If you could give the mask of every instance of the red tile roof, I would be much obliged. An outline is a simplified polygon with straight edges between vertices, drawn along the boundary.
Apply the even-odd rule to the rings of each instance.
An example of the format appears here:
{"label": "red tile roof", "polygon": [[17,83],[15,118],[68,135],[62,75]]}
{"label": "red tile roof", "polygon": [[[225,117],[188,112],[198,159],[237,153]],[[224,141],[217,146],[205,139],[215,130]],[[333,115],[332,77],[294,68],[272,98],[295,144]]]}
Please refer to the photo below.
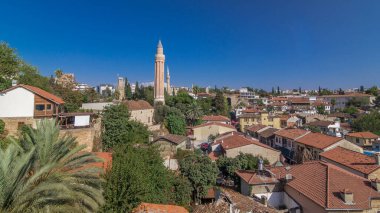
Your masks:
{"label": "red tile roof", "polygon": [[53,94],[41,89],[37,87],[32,86],[28,85],[20,84],[15,86],[14,86],[8,89],[1,91],[3,93],[7,92],[20,87],[30,91],[31,92],[44,98],[53,102],[57,104],[64,104],[64,102],[60,97],[56,96]]}
{"label": "red tile roof", "polygon": [[230,119],[227,117],[219,115],[213,115],[207,116],[208,115],[202,117],[203,122],[204,121],[219,121],[226,122],[230,122]]}
{"label": "red tile roof", "polygon": [[153,109],[153,108],[147,101],[141,100],[136,100],[138,101],[132,100],[128,100],[130,101],[124,101],[123,103],[127,106],[129,110],[140,110]]}
{"label": "red tile roof", "polygon": [[331,125],[335,123],[332,121],[318,120],[319,121],[315,121],[307,123],[306,124],[306,125],[310,126],[325,127],[329,127],[327,126]]}
{"label": "red tile roof", "polygon": [[246,128],[246,130],[252,132],[256,132],[266,127],[267,127],[267,126],[260,124],[256,124],[258,125],[252,125]]}
{"label": "red tile roof", "polygon": [[231,125],[218,122],[210,122],[202,124],[195,126],[189,128],[194,129],[203,127],[215,125],[224,127],[234,129],[232,130],[236,130],[236,128],[235,127]]}
{"label": "red tile roof", "polygon": [[319,149],[324,149],[344,139],[342,139],[342,138],[330,136],[320,133],[310,133],[306,135],[295,140],[296,142]]}
{"label": "red tile roof", "polygon": [[163,139],[169,141],[178,145],[179,144],[185,141],[188,137],[181,135],[170,134],[166,134],[166,135],[159,136],[153,140],[153,142],[157,141],[161,139]]}
{"label": "red tile roof", "polygon": [[139,206],[132,210],[132,213],[188,213],[189,211],[183,207],[174,205],[158,204],[148,203],[144,203],[144,202],[139,205]]}
{"label": "red tile roof", "polygon": [[306,134],[311,133],[307,131],[302,129],[295,129],[291,128],[289,129],[282,129],[276,132],[275,131],[275,136],[276,135],[287,138],[295,140],[297,138]]}
{"label": "red tile roof", "polygon": [[377,135],[373,133],[369,132],[353,132],[355,133],[350,133],[346,135],[348,136],[360,138],[371,139],[376,139],[380,138],[380,136]]}
{"label": "red tile roof", "polygon": [[275,177],[273,176],[268,172],[266,171],[261,171],[261,174],[259,174],[255,171],[243,170],[237,170],[235,173],[242,179],[246,182],[251,185],[263,184],[267,184],[276,183],[280,181]]}
{"label": "red tile roof", "polygon": [[[288,173],[292,174],[292,180],[286,183],[285,190],[286,192],[286,187],[290,187],[307,197],[320,206],[327,209],[369,209],[371,198],[380,198],[380,194],[373,188],[372,188],[369,180],[353,174],[332,164],[319,161],[314,161],[292,166],[286,171],[285,167],[276,167],[270,170],[278,178],[284,178],[285,174]],[[345,204],[339,195],[342,190],[348,189],[353,192],[354,202],[353,204]]]}
{"label": "red tile roof", "polygon": [[232,134],[234,135],[231,135],[222,139],[215,141],[216,142],[212,145],[219,144],[220,144],[224,150],[233,149],[239,147],[250,145],[253,145],[260,146],[260,147],[272,150],[279,152],[279,151],[269,146],[259,142],[257,139],[252,138],[248,138],[242,135],[236,134]]}
{"label": "red tile roof", "polygon": [[322,153],[319,155],[327,159],[335,162],[362,173],[368,175],[380,168],[380,166],[376,164],[376,161],[374,157],[371,157],[361,153],[357,152],[341,147],[337,147],[333,149]]}

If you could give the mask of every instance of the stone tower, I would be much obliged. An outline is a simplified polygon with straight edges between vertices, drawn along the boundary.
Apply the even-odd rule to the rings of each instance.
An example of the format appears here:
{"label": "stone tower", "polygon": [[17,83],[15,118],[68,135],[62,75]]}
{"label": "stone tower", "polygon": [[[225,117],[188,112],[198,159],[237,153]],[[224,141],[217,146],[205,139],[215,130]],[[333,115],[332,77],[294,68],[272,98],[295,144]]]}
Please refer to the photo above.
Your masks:
{"label": "stone tower", "polygon": [[120,95],[119,96],[119,100],[122,101],[125,97],[125,78],[121,77],[118,77],[117,90],[118,91]]}
{"label": "stone tower", "polygon": [[161,102],[164,104],[164,70],[165,56],[163,53],[163,47],[160,39],[157,46],[157,51],[155,57],[155,70],[154,89],[154,103]]}
{"label": "stone tower", "polygon": [[166,81],[167,85],[167,92],[169,96],[172,95],[171,87],[170,82],[170,78],[169,67],[167,67],[167,74],[166,79],[167,83]]}

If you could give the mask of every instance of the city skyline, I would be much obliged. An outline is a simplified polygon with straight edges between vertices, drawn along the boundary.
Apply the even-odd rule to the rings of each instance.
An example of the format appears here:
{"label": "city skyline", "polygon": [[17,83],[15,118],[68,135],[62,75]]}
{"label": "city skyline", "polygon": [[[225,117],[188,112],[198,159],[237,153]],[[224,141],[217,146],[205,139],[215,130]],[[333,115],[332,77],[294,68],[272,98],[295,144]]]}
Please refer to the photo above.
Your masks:
{"label": "city skyline", "polygon": [[29,63],[38,67],[42,74],[48,76],[60,67],[64,72],[75,73],[77,80],[94,86],[101,83],[115,83],[118,75],[126,77],[131,81],[148,82],[154,80],[154,57],[157,40],[162,40],[167,58],[166,65],[170,67],[172,85],[183,86],[199,85],[237,88],[247,86],[269,90],[274,86],[288,89],[301,87],[307,89],[315,89],[319,86],[330,89],[378,85],[377,79],[380,66],[378,50],[380,46],[379,40],[380,30],[376,22],[380,17],[378,11],[380,3],[366,0],[365,4],[353,1],[323,1],[313,2],[293,1],[289,2],[273,1],[238,1],[233,4],[221,3],[214,1],[192,3],[163,1],[131,2],[92,3],[83,1],[79,2],[70,1],[64,2],[31,3],[19,1],[3,3],[5,11],[0,16],[5,21],[0,24],[0,40],[7,42]]}

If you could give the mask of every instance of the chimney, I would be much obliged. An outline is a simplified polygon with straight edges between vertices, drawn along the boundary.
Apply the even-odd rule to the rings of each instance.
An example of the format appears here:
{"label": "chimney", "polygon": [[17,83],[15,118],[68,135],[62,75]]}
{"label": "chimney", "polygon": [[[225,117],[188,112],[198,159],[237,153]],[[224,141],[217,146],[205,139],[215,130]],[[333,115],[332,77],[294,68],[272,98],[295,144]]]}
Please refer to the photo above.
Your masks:
{"label": "chimney", "polygon": [[286,182],[290,182],[288,181],[292,180],[292,174],[289,173],[285,175],[285,178]]}
{"label": "chimney", "polygon": [[16,86],[18,84],[17,80],[12,80],[12,86]]}
{"label": "chimney", "polygon": [[223,144],[223,140],[221,140],[222,145]]}
{"label": "chimney", "polygon": [[267,197],[264,195],[262,195],[261,198],[261,202],[266,208],[268,205]]}
{"label": "chimney", "polygon": [[348,189],[344,189],[340,192],[341,194],[341,196],[343,200],[346,203],[344,204],[348,204],[350,205],[354,204],[353,201],[353,192]]}
{"label": "chimney", "polygon": [[380,153],[376,153],[375,152],[374,157],[376,161],[376,165],[380,166]]}
{"label": "chimney", "polygon": [[374,189],[378,192],[380,192],[380,179],[376,179],[378,178],[371,180],[371,184]]}

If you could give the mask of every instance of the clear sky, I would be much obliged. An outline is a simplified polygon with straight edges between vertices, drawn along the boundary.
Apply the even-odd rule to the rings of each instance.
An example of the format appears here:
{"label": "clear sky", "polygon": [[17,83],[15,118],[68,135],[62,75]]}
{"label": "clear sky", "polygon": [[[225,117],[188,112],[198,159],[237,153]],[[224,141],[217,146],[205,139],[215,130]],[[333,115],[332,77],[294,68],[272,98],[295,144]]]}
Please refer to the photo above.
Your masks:
{"label": "clear sky", "polygon": [[65,72],[75,73],[78,81],[95,85],[101,83],[116,83],[117,73],[133,81],[152,81],[154,74],[154,55],[158,39],[161,37],[166,57],[166,65],[170,67],[172,84],[177,85],[189,86],[193,83],[203,86],[228,86],[232,87],[249,86],[268,89],[278,85],[282,88],[316,88],[320,85],[324,87],[339,88],[379,85],[380,75],[380,0],[260,0],[156,0],[116,1],[76,0],[44,1],[0,0],[0,39],[9,43],[28,62],[38,67],[44,75],[50,75],[59,67]]}

